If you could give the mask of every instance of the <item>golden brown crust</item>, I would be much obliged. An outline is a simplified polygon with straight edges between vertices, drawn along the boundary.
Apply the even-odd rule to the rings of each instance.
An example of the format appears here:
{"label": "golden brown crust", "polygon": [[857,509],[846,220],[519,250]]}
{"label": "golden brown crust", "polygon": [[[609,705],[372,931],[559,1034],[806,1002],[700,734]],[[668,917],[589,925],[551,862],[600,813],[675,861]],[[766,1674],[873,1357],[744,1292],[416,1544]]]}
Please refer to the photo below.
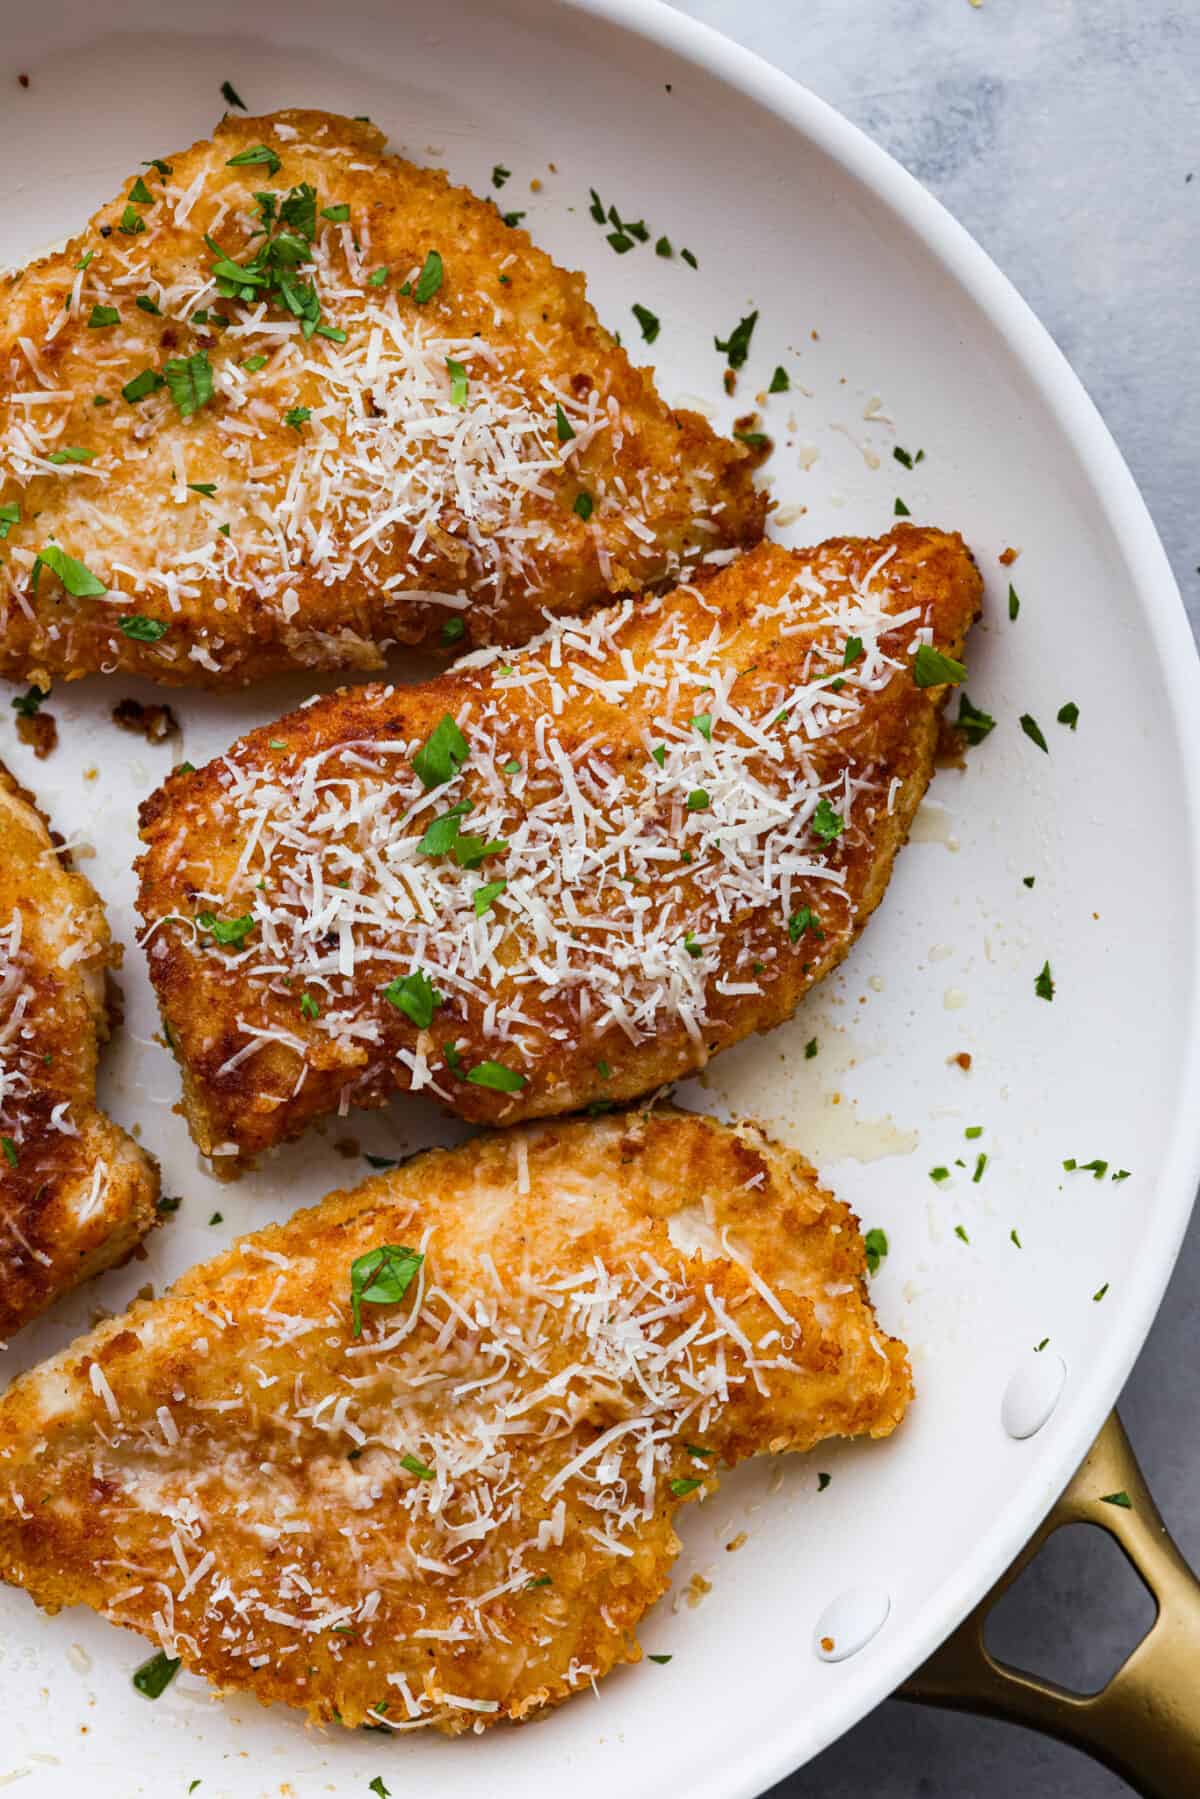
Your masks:
{"label": "golden brown crust", "polygon": [[[762,1452],[804,1451],[830,1435],[889,1435],[913,1393],[905,1348],[878,1329],[865,1285],[863,1247],[852,1212],[821,1188],[809,1163],[748,1127],[667,1111],[519,1129],[430,1154],[246,1239],[16,1382],[0,1404],[0,1573],[50,1610],[82,1602],[154,1639],[218,1685],[302,1708],[314,1719],[460,1731],[532,1714],[640,1655],[635,1627],[669,1582],[677,1510],[715,1488],[718,1468]],[[350,1267],[383,1243],[423,1246],[425,1262],[399,1302],[364,1306],[363,1337],[351,1336]]]}
{"label": "golden brown crust", "polygon": [[[466,619],[468,643],[525,641],[553,614],[578,612],[603,597],[660,581],[706,549],[758,541],[766,502],[751,484],[752,460],[693,413],[670,411],[587,304],[583,276],[562,270],[475,194],[391,155],[376,127],[320,112],[289,111],[262,118],[226,117],[211,138],[167,159],[172,174],[142,173],[151,204],[133,200],[134,180],[62,250],[0,282],[0,409],[24,420],[22,439],[0,437],[0,501],[21,504],[22,519],[8,532],[5,577],[19,580],[17,597],[0,600],[0,674],[15,679],[121,669],[175,684],[238,685],[293,666],[381,668],[388,643],[435,642],[447,618]],[[215,291],[204,233],[213,228],[223,252],[243,264],[263,242],[254,195],[306,184],[315,188],[321,330],[348,331],[348,343],[301,335],[296,318],[268,298],[259,329],[242,328],[259,306]],[[121,389],[144,372],[201,352],[209,357],[216,393],[194,416],[182,418],[165,390],[128,403]],[[32,594],[31,559],[51,539],[110,587],[107,596],[72,598],[48,569]],[[444,256],[442,288],[418,306],[410,275],[435,248]],[[463,359],[471,394],[461,413],[450,403],[446,356]],[[69,397],[37,408],[3,406],[9,394],[40,385]],[[397,442],[416,443],[415,477],[391,485],[392,453]],[[117,620],[138,614],[167,629],[156,642],[124,634]],[[558,441],[556,394],[575,417],[576,440]],[[281,166],[227,164],[258,145],[277,155]],[[94,451],[94,461],[49,467],[47,452]],[[428,591],[463,595],[457,613],[419,596]],[[320,208],[349,206],[350,223],[327,222]],[[594,500],[590,523],[573,510],[581,489]],[[475,457],[462,499],[457,456]],[[119,313],[117,324],[92,323],[97,305]],[[372,330],[385,348],[367,364]],[[20,342],[37,346],[33,371]],[[594,398],[600,426],[584,424]],[[428,369],[414,348],[430,341]]]}
{"label": "golden brown crust", "polygon": [[66,1290],[125,1259],[156,1220],[157,1171],[149,1157],[95,1107],[97,1045],[108,1033],[105,975],[120,960],[94,889],[53,843],[48,823],[31,795],[0,764],[0,1140],[0,1337],[8,1337]]}
{"label": "golden brown crust", "polygon": [[[636,1042],[618,1022],[581,1024],[577,989],[519,985],[531,945],[515,907],[496,954],[500,973],[454,992],[425,1035],[379,997],[385,982],[409,967],[403,933],[390,943],[391,964],[372,956],[353,978],[359,1023],[340,1039],[330,1029],[337,982],[321,994],[320,1019],[300,1009],[303,969],[262,956],[285,979],[252,978],[256,956],[218,952],[189,922],[207,906],[232,916],[256,914],[291,881],[284,865],[237,867],[251,830],[236,791],[296,780],[311,758],[345,745],[423,741],[444,714],[486,721],[506,755],[534,770],[548,725],[572,764],[602,761],[601,792],[640,793],[664,695],[634,686],[615,699],[569,678],[569,643],[561,676],[568,698],[548,719],[545,682],[523,688],[503,673],[554,660],[536,645],[506,663],[460,668],[420,687],[343,690],[251,734],[203,770],[172,777],[143,805],[140,910],[149,927],[148,964],[182,1069],[188,1126],[204,1152],[221,1151],[223,1170],[297,1133],[342,1102],[375,1106],[415,1078],[406,1056],[425,1053],[453,1110],[476,1123],[505,1123],[633,1098],[703,1066],[712,1053],[788,1018],[804,993],[841,961],[878,903],[930,775],[945,687],[914,685],[909,623],[889,636],[893,673],[823,735],[791,738],[783,764],[746,765],[746,779],[784,768],[786,803],[799,807],[814,780],[833,792],[846,774],[871,780],[851,828],[824,850],[842,888],[800,876],[748,902],[734,883],[711,891],[717,848],[696,849],[694,861],[610,867],[602,880],[594,857],[571,887],[576,908],[620,911],[629,892],[647,896],[651,919],[673,907],[677,946],[693,935],[705,954],[695,965],[673,950],[670,980],[704,971],[703,1031],[668,1011]],[[903,525],[881,540],[843,539],[797,553],[766,543],[704,582],[625,619],[616,642],[579,661],[595,681],[647,660],[669,636],[668,672],[718,635],[712,680],[739,670],[734,692],[744,712],[767,720],[811,667],[840,669],[853,585],[884,557],[879,605],[921,621],[937,649],[956,658],[979,605],[981,582],[968,552],[955,535]],[[350,822],[307,850],[327,863],[325,892],[357,883],[362,839]],[[495,1059],[521,1072],[521,1092],[497,1092],[453,1076],[444,1043],[455,1043],[463,1071]],[[637,796],[664,841],[684,840],[690,816],[677,801]],[[508,800],[500,835],[515,840],[538,799],[531,773],[526,797]],[[490,1004],[520,1000],[519,1041],[501,1042]],[[468,763],[451,795],[478,803],[494,778]],[[375,793],[412,775],[405,756],[364,777]],[[433,914],[433,931],[454,938],[472,928],[467,915]],[[470,886],[512,874],[512,851],[483,864]],[[686,735],[688,714],[711,703],[683,689],[672,704]],[[792,940],[787,921],[809,905],[821,926]],[[824,600],[802,589],[817,569],[828,575]],[[782,626],[779,608],[799,582],[798,611]],[[723,720],[712,728],[714,746],[738,736]],[[453,947],[435,937],[423,950],[425,962]],[[268,1033],[252,1054],[250,1031]],[[642,885],[621,885],[632,868]]]}

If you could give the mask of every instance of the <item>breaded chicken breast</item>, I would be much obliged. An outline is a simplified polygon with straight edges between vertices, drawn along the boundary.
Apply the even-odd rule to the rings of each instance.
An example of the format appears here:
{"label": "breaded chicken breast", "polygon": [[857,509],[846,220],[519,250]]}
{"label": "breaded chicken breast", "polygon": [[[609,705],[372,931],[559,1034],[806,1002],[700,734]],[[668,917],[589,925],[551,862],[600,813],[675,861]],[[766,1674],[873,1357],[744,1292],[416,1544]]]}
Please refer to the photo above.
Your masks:
{"label": "breaded chicken breast", "polygon": [[97,1044],[108,1034],[105,974],[120,960],[94,889],[54,844],[46,821],[33,800],[0,764],[0,1338],[7,1338],[63,1292],[126,1259],[157,1219],[158,1177],[154,1161],[95,1107]]}
{"label": "breaded chicken breast", "polygon": [[715,1051],[788,1018],[803,994],[842,959],[880,899],[932,769],[940,710],[980,598],[980,577],[960,538],[903,525],[881,540],[839,539],[800,553],[767,543],[702,584],[558,625],[520,653],[478,653],[427,686],[344,690],[249,735],[204,769],[174,775],[143,805],[140,901],[150,971],[183,1073],[187,1117],[196,1142],[228,1171],[326,1113],[380,1104],[396,1089],[426,1090],[472,1122],[505,1123],[628,1099],[701,1068]]}
{"label": "breaded chicken breast", "polygon": [[635,1627],[669,1583],[677,1510],[714,1490],[719,1470],[755,1454],[808,1449],[829,1435],[886,1437],[902,1418],[912,1393],[906,1350],[875,1323],[854,1215],[820,1187],[809,1164],[748,1128],[671,1112],[527,1128],[429,1154],[253,1236],[18,1380],[0,1403],[0,1574],[50,1610],[83,1601],[221,1686],[302,1708],[315,1720],[456,1733],[529,1716],[640,1656]]}
{"label": "breaded chicken breast", "polygon": [[381,668],[388,645],[516,643],[598,599],[662,581],[708,550],[758,541],[766,502],[751,484],[752,457],[693,413],[671,411],[587,304],[583,276],[560,269],[490,203],[384,151],[384,134],[370,124],[314,111],[224,119],[212,138],[150,165],[61,252],[38,260],[0,285],[0,529],[8,544],[0,579],[0,673],[14,679],[124,669],[172,683],[233,686],[294,666]]}

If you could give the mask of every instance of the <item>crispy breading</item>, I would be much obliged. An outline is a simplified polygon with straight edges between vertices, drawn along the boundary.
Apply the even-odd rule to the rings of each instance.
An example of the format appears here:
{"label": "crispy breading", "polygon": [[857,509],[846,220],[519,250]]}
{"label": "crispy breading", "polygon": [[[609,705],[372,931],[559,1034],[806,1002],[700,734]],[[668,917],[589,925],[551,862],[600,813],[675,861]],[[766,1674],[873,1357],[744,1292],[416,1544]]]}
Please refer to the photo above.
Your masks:
{"label": "crispy breading", "polygon": [[158,1175],[154,1161],[95,1107],[97,1043],[109,1034],[105,976],[120,958],[93,888],[52,840],[48,824],[33,799],[0,763],[0,1151],[0,1337],[8,1337],[69,1288],[125,1260],[157,1219]]}
{"label": "crispy breading", "polygon": [[[714,1490],[720,1468],[759,1453],[807,1450],[830,1435],[886,1437],[901,1420],[913,1392],[905,1347],[879,1330],[866,1289],[864,1248],[852,1212],[820,1187],[809,1163],[756,1130],[672,1111],[522,1128],[432,1153],[250,1237],[17,1381],[0,1404],[0,1574],[50,1610],[82,1602],[147,1636],[217,1685],[303,1708],[313,1719],[458,1732],[532,1714],[640,1655],[635,1627],[669,1583],[678,1508]],[[352,1268],[386,1244],[393,1260],[358,1277],[361,1336],[354,1336]]]}
{"label": "crispy breading", "polygon": [[[67,245],[0,284],[0,503],[11,509],[0,593],[0,673],[13,679],[124,669],[172,683],[234,686],[292,666],[381,668],[388,644],[522,642],[555,616],[667,578],[709,549],[758,541],[767,501],[752,485],[753,458],[694,413],[670,410],[587,303],[583,275],[562,270],[488,201],[384,151],[385,135],[371,124],[308,110],[256,118],[226,117],[211,138],[144,170]],[[51,542],[85,568],[66,583],[33,558]]]}
{"label": "crispy breading", "polygon": [[[805,992],[840,962],[877,904],[931,773],[945,682],[919,687],[931,649],[956,659],[980,601],[980,576],[959,537],[903,525],[881,540],[839,539],[802,553],[766,543],[703,583],[564,625],[512,656],[479,654],[426,686],[345,690],[252,733],[202,770],[175,775],[143,805],[140,900],[150,971],[183,1074],[186,1115],[195,1141],[227,1171],[335,1109],[382,1104],[395,1089],[428,1090],[472,1122],[504,1123],[632,1098],[702,1067],[715,1051],[788,1018]],[[441,731],[445,782],[429,788],[420,745]]]}

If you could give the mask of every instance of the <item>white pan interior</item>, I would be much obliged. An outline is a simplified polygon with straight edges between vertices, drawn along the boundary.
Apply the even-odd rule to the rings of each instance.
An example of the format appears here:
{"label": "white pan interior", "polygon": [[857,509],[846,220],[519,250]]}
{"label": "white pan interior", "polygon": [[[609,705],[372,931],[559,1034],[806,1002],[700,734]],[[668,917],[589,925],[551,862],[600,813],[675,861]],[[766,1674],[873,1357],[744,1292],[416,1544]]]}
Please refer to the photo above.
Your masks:
{"label": "white pan interior", "polygon": [[[154,1707],[129,1686],[144,1645],[81,1612],[45,1619],[21,1593],[0,1594],[0,1780],[47,1796],[228,1795],[363,1793],[376,1774],[393,1790],[510,1796],[569,1789],[577,1799],[664,1790],[723,1799],[756,1792],[849,1726],[918,1663],[1016,1551],[1086,1448],[1147,1330],[1188,1215],[1197,1168],[1195,994],[1197,683],[1194,653],[1164,556],[1114,445],[1046,336],[977,249],[893,163],[788,81],[667,9],[621,0],[571,7],[544,0],[352,0],[164,7],[149,0],[10,9],[0,56],[1,263],[15,263],[75,229],[142,159],[169,154],[212,128],[228,78],[255,112],[295,104],[373,116],[404,151],[487,193],[494,163],[514,171],[502,198],[561,262],[586,269],[600,315],[635,344],[634,300],[662,317],[652,355],[668,398],[709,403],[727,427],[783,363],[794,386],[765,409],[777,447],[767,467],[785,541],[887,529],[900,495],[916,519],[962,529],[986,575],[987,617],[969,645],[969,694],[999,721],[966,770],[939,773],[881,912],[844,970],[788,1026],[721,1059],[684,1102],[752,1116],[805,1150],[892,1247],[874,1288],[883,1321],[912,1345],[919,1399],[894,1440],[743,1469],[705,1509],[688,1508],[675,1594],[644,1625],[644,1647],[674,1659],[625,1671],[534,1727],[455,1742],[311,1733],[294,1717],[212,1697],[182,1674]],[[136,805],[178,758],[200,761],[308,691],[292,680],[234,698],[173,695],[184,739],[153,748],[111,726],[109,707],[139,684],[86,682],[54,694],[62,747],[43,765],[18,744],[4,703],[0,752],[80,845],[126,949],[126,1029],[108,1054],[101,1098],[152,1147],[183,1204],[138,1263],[68,1300],[0,1357],[7,1378],[152,1281],[157,1288],[232,1238],[367,1172],[342,1140],[394,1154],[455,1133],[433,1110],[410,1100],[309,1138],[233,1189],[205,1174],[173,1109],[178,1080],[162,1047],[131,910]],[[1042,1339],[1067,1369],[1061,1403],[1039,1435],[1018,1443],[1000,1425],[1005,1385]],[[814,1622],[831,1599],[861,1585],[891,1601],[887,1624],[858,1656],[827,1666],[813,1654]],[[761,313],[737,400],[725,398],[714,343],[753,306]],[[588,215],[588,187],[651,227],[651,243],[621,258]],[[653,255],[660,232],[696,253],[699,269]],[[1126,1181],[1062,1170],[1069,1157],[1131,1171]],[[1051,1004],[1035,996],[1034,977],[1048,958],[1057,990]],[[1018,727],[1034,715],[1050,744],[1046,755]],[[892,457],[895,444],[926,455],[911,473]],[[694,1573],[712,1583],[699,1606],[684,1598]],[[1081,709],[1076,731],[1055,722],[1066,701]]]}

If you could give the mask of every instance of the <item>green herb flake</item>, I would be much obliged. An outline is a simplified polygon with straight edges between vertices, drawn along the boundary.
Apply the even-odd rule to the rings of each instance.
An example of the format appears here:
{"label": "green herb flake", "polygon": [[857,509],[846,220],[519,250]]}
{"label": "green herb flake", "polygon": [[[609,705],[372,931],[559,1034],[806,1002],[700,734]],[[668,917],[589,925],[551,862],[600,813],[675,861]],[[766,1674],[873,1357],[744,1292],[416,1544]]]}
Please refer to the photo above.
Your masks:
{"label": "green herb flake", "polygon": [[1021,728],[1027,737],[1045,753],[1048,753],[1048,745],[1041,729],[1031,714],[1022,714],[1019,721]]}
{"label": "green herb flake", "polygon": [[684,936],[684,947],[688,955],[694,959],[701,959],[704,954],[704,947],[696,938],[694,933],[689,930]]}
{"label": "green herb flake", "polygon": [[1122,1182],[1130,1177],[1130,1171],[1123,1169],[1117,1169],[1111,1177],[1114,1182]]}
{"label": "green herb flake", "polygon": [[772,394],[790,391],[790,377],[782,365],[778,365],[773,372],[767,391]]}
{"label": "green herb flake", "polygon": [[442,258],[438,251],[430,250],[426,257],[412,293],[415,303],[421,305],[426,304],[440,289],[443,282],[444,270]]}
{"label": "green herb flake", "polygon": [[594,502],[591,494],[585,491],[580,491],[576,496],[573,506],[574,511],[585,523],[593,516]]}
{"label": "green herb flake", "polygon": [[640,326],[643,340],[648,343],[653,343],[658,337],[660,330],[660,319],[640,303],[633,303],[631,308]]}
{"label": "green herb flake", "polygon": [[491,177],[493,187],[499,191],[511,177],[512,171],[502,165],[498,164],[493,166]]}
{"label": "green herb flake", "polygon": [[339,203],[322,209],[320,216],[330,222],[335,223],[344,223],[350,220],[350,206],[345,203]]}
{"label": "green herb flake", "polygon": [[1067,702],[1059,710],[1056,716],[1059,723],[1068,727],[1073,731],[1076,729],[1079,716],[1079,706],[1073,702]]}
{"label": "green herb flake", "polygon": [[1052,977],[1050,965],[1047,958],[1035,979],[1035,995],[1041,999],[1048,1001],[1053,1001],[1055,994],[1055,984]]}
{"label": "green herb flake", "polygon": [[135,300],[136,307],[151,316],[162,317],[161,309],[154,300],[147,295],[138,295]]}
{"label": "green herb flake", "polygon": [[131,1677],[133,1686],[147,1699],[156,1700],[160,1697],[177,1673],[181,1664],[180,1659],[169,1657],[160,1650],[136,1669]]}
{"label": "green herb flake", "polygon": [[842,667],[847,668],[862,657],[863,651],[863,643],[860,637],[851,635],[847,639],[845,644]]}
{"label": "green herb flake", "polygon": [[651,756],[660,769],[665,765],[666,755],[667,754],[665,745],[660,744],[652,748],[650,752]]}
{"label": "green herb flake", "polygon": [[1014,587],[1010,582],[1008,590],[1008,614],[1011,621],[1015,621],[1019,614],[1021,603]]}
{"label": "green herb flake", "polygon": [[977,1157],[975,1169],[972,1175],[972,1182],[977,1185],[981,1180],[988,1162],[988,1157],[986,1153],[980,1152]]}
{"label": "green herb flake", "polygon": [[832,1476],[827,1472],[819,1471],[817,1477],[818,1481],[817,1492],[823,1492],[829,1486]]}
{"label": "green herb flake", "polygon": [[156,1208],[159,1214],[164,1216],[172,1214],[178,1211],[182,1204],[182,1196],[162,1194],[156,1202]]}
{"label": "green herb flake", "polygon": [[767,434],[761,431],[753,430],[741,430],[735,429],[733,433],[735,439],[753,449],[760,449],[767,445],[770,441]]}
{"label": "green herb flake", "polygon": [[526,214],[524,211],[516,211],[502,214],[503,223],[510,228],[515,228],[525,218]]}
{"label": "green herb flake", "polygon": [[1031,875],[1022,878],[1022,884],[1027,888],[1032,890],[1035,885],[1035,877]]}
{"label": "green herb flake", "polygon": [[486,1060],[468,1070],[466,1078],[469,1083],[500,1092],[513,1093],[521,1091],[526,1084],[526,1077],[501,1063],[491,1060]]}
{"label": "green herb flake", "polygon": [[682,1498],[693,1492],[702,1486],[702,1481],[695,1477],[686,1477],[682,1478],[674,1478],[669,1482],[670,1491],[674,1496]]}
{"label": "green herb flake", "polygon": [[863,1240],[868,1271],[870,1275],[875,1275],[889,1252],[889,1242],[886,1234],[881,1228],[875,1227],[866,1232]]}
{"label": "green herb flake", "polygon": [[1132,1502],[1126,1490],[1120,1490],[1109,1494],[1101,1496],[1101,1502],[1109,1504],[1122,1509],[1132,1509]]}
{"label": "green herb flake", "polygon": [[227,105],[247,110],[246,105],[228,80],[222,82],[220,91]]}
{"label": "green herb flake", "polygon": [[655,248],[656,255],[662,258],[668,259],[673,256],[673,250],[669,239],[664,235],[656,239]]}
{"label": "green herb flake", "polygon": [[163,376],[149,366],[134,377],[121,388],[122,399],[134,405],[166,384]]}
{"label": "green herb flake", "polygon": [[368,276],[368,284],[375,287],[382,287],[388,279],[390,271],[387,265],[380,265]]}
{"label": "green herb flake", "polygon": [[818,1053],[818,1039],[814,1037],[806,1042],[804,1054],[806,1059],[814,1059]]}
{"label": "green herb flake", "polygon": [[896,497],[894,502],[893,515],[899,517],[910,517],[911,513],[909,508],[900,497]]}
{"label": "green herb flake", "polygon": [[822,796],[810,821],[810,829],[822,842],[830,843],[844,831],[844,818],[835,812],[827,796]]}
{"label": "green herb flake", "polygon": [[197,915],[197,923],[202,931],[211,934],[216,942],[225,946],[241,944],[254,928],[253,915],[247,914],[231,919],[222,919],[209,910]]}
{"label": "green herb flake", "polygon": [[143,166],[154,168],[165,181],[173,174],[173,167],[162,159],[155,158],[146,160]]}
{"label": "green herb flake", "polygon": [[1010,1241],[1019,1249],[1023,1248],[1019,1235],[1015,1227],[1010,1230]]}
{"label": "green herb flake", "polygon": [[787,927],[790,941],[796,944],[805,933],[811,932],[816,939],[823,941],[825,934],[820,925],[820,918],[809,906],[804,906],[790,916]]}
{"label": "green herb flake", "polygon": [[122,234],[132,236],[145,232],[146,228],[145,220],[132,204],[126,204],[118,224],[118,228]]}
{"label": "green herb flake", "polygon": [[521,772],[521,765],[518,759],[514,758],[509,758],[501,767],[501,772],[509,776],[515,776]]}
{"label": "green herb flake", "polygon": [[456,408],[465,409],[468,403],[469,384],[468,373],[465,365],[448,356],[446,360],[446,366],[450,379],[450,404]]}
{"label": "green herb flake", "polygon": [[147,643],[159,642],[166,635],[169,628],[167,623],[141,614],[121,615],[118,620],[119,629],[129,640]]}
{"label": "green herb flake", "polygon": [[420,750],[414,755],[412,766],[426,789],[431,789],[448,782],[456,776],[469,753],[469,747],[454,718],[447,712],[441,719]]}
{"label": "green herb flake", "polygon": [[421,1253],[405,1245],[383,1244],[355,1259],[350,1268],[350,1291],[354,1338],[362,1335],[362,1304],[388,1305],[397,1303],[403,1299],[424,1258]]}
{"label": "green herb flake", "polygon": [[1098,1303],[1102,1301],[1109,1290],[1110,1283],[1106,1282],[1092,1295],[1093,1303]]}
{"label": "green herb flake", "polygon": [[893,447],[893,458],[905,468],[910,470],[914,467],[913,458],[909,452],[900,446]]}
{"label": "green herb flake", "polygon": [[687,248],[682,248],[680,252],[681,257],[692,269],[698,269],[698,262],[694,254]]}
{"label": "green herb flake", "polygon": [[286,426],[299,432],[301,428],[311,417],[311,409],[306,406],[297,406],[288,410],[284,416],[284,422]]}
{"label": "green herb flake", "polygon": [[932,645],[923,644],[918,647],[913,664],[913,678],[917,687],[926,688],[941,684],[959,684],[966,678],[966,668],[962,663],[936,650]]}
{"label": "green herb flake", "polygon": [[565,443],[575,438],[576,433],[569,420],[561,403],[556,401],[556,435],[559,443]]}
{"label": "green herb flake", "polygon": [[974,1140],[979,1138],[983,1133],[983,1126],[976,1125],[965,1128],[964,1135],[967,1140]]}
{"label": "green herb flake", "polygon": [[966,1230],[962,1224],[956,1224],[954,1234],[963,1242],[969,1244],[970,1239]]}
{"label": "green herb flake", "polygon": [[992,716],[974,706],[965,692],[960,695],[956,727],[970,746],[977,746],[994,729],[995,721]]}
{"label": "green herb flake", "polygon": [[693,716],[690,720],[690,725],[709,743],[712,739],[712,713],[706,713]]}
{"label": "green herb flake", "polygon": [[[718,352],[724,353],[731,368],[740,369],[746,362],[754,329],[758,318],[757,310],[739,321],[725,341],[714,337],[714,345]],[[683,252],[686,258],[688,252]]]}
{"label": "green herb flake", "polygon": [[935,1182],[940,1183],[948,1179],[950,1174],[948,1167],[940,1165],[933,1168],[929,1171],[929,1178]]}
{"label": "green herb flake", "polygon": [[19,502],[11,501],[0,504],[0,542],[4,541],[8,536],[13,525],[20,522],[21,516],[21,507]]}
{"label": "green herb flake", "polygon": [[661,1665],[666,1665],[673,1659],[671,1654],[648,1654],[647,1659],[651,1662]]}
{"label": "green herb flake", "polygon": [[90,449],[75,447],[70,447],[48,453],[47,460],[58,466],[91,463],[95,458],[96,452]]}
{"label": "green herb flake", "polygon": [[217,483],[195,482],[186,483],[188,490],[199,494],[205,497],[212,497],[217,491]]}
{"label": "green herb flake", "polygon": [[382,989],[382,996],[393,1008],[402,1013],[420,1030],[428,1029],[432,1022],[434,1011],[444,1003],[444,996],[434,988],[427,974],[422,969],[414,969],[409,975],[395,979]]}
{"label": "green herb flake", "polygon": [[432,1480],[436,1478],[434,1471],[423,1464],[414,1455],[407,1454],[400,1460],[400,1466],[406,1471],[422,1480]]}
{"label": "green herb flake", "polygon": [[493,903],[505,890],[507,886],[507,880],[502,878],[478,888],[473,897],[474,912],[477,917],[481,917],[489,911]]}
{"label": "green herb flake", "polygon": [[693,812],[708,810],[711,804],[709,795],[703,788],[690,791],[686,800],[687,810]]}
{"label": "green herb flake", "polygon": [[265,144],[258,144],[240,152],[233,157],[227,160],[226,167],[236,167],[265,166],[269,175],[274,176],[281,167],[281,160],[275,150]]}
{"label": "green herb flake", "polygon": [[48,568],[60,581],[68,594],[77,598],[101,597],[108,592],[107,586],[82,563],[66,554],[57,544],[51,542],[44,546],[35,559],[31,573],[31,589],[36,594],[42,568]]}
{"label": "green herb flake", "polygon": [[117,308],[109,305],[94,304],[87,322],[87,328],[92,329],[101,329],[117,325],[120,321],[120,314]]}
{"label": "green herb flake", "polygon": [[32,718],[36,715],[46,695],[41,689],[33,684],[24,695],[15,697],[10,702],[11,707],[21,717]]}
{"label": "green herb flake", "polygon": [[0,1141],[0,1148],[6,1161],[13,1167],[18,1166],[19,1156],[17,1148],[12,1138],[8,1136],[1,1136]]}
{"label": "green herb flake", "polygon": [[147,187],[143,178],[139,175],[130,191],[129,198],[131,202],[139,205],[148,206],[155,204],[155,198]]}
{"label": "green herb flake", "polygon": [[445,646],[461,641],[466,635],[466,626],[464,620],[459,616],[455,615],[443,622],[439,634],[440,640]]}
{"label": "green herb flake", "polygon": [[317,1020],[320,1016],[320,1007],[318,1002],[312,994],[306,991],[301,996],[299,1005],[302,1015],[311,1020]]}

